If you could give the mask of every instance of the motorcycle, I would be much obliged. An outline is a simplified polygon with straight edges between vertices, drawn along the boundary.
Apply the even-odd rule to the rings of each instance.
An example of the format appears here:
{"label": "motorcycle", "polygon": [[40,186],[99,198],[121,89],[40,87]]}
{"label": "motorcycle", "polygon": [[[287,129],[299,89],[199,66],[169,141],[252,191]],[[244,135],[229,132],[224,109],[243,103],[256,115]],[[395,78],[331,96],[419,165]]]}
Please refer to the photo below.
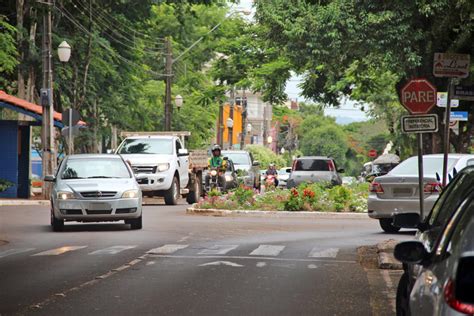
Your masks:
{"label": "motorcycle", "polygon": [[267,188],[272,187],[276,187],[277,185],[277,177],[274,175],[267,175],[265,179],[265,185]]}
{"label": "motorcycle", "polygon": [[221,178],[223,173],[222,171],[217,169],[218,168],[214,168],[210,170],[209,175],[209,185],[206,189],[207,193],[208,192],[215,190],[219,192],[225,191],[223,185],[219,179]]}

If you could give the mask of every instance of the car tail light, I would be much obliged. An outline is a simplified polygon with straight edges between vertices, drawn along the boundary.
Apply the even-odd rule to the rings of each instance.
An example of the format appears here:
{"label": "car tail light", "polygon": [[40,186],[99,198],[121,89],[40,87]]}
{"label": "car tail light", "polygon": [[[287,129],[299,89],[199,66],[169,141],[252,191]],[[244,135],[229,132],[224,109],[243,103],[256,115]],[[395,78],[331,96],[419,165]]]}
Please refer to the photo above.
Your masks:
{"label": "car tail light", "polygon": [[335,166],[333,161],[332,160],[328,160],[330,161],[327,161],[329,171],[335,171]]}
{"label": "car tail light", "polygon": [[369,189],[369,191],[373,193],[377,193],[381,194],[385,192],[384,191],[382,185],[379,183],[374,181],[370,184]]}
{"label": "car tail light", "polygon": [[444,288],[444,297],[448,305],[455,310],[461,313],[467,314],[471,315],[474,314],[474,304],[466,303],[462,302],[456,298],[455,293],[455,286],[454,282],[450,279],[449,279]]}
{"label": "car tail light", "polygon": [[424,192],[427,193],[440,193],[441,191],[442,186],[441,185],[439,182],[428,182],[430,183],[426,183],[424,187]]}
{"label": "car tail light", "polygon": [[296,169],[297,164],[297,160],[294,160],[292,166],[292,171],[295,171]]}

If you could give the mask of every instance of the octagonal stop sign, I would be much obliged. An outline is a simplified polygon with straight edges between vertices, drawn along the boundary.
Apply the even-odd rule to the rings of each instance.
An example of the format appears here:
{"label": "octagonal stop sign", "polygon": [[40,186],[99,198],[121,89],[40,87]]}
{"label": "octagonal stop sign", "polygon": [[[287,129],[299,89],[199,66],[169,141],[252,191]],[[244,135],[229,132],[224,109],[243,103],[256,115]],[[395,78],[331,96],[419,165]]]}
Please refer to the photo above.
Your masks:
{"label": "octagonal stop sign", "polygon": [[402,88],[401,93],[401,101],[404,107],[412,114],[427,114],[436,103],[436,88],[427,80],[422,78],[420,79],[412,79]]}

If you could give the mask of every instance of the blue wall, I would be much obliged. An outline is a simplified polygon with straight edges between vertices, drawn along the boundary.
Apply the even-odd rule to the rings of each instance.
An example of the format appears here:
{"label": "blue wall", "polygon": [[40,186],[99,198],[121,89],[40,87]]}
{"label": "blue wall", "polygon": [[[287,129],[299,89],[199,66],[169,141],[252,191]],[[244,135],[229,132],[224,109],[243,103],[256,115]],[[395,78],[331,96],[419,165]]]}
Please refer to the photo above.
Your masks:
{"label": "blue wall", "polygon": [[16,121],[0,121],[0,146],[1,150],[0,155],[0,179],[8,180],[16,184],[3,192],[0,192],[0,197],[17,198],[18,183],[17,185],[18,177],[18,126]]}

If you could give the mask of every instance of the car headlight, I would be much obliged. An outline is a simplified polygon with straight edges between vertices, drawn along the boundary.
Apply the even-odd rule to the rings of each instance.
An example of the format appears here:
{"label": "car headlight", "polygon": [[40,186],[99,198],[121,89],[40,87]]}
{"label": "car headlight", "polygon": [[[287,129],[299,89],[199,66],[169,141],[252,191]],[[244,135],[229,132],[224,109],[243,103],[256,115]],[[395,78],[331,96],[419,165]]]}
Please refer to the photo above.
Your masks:
{"label": "car headlight", "polygon": [[225,176],[226,182],[229,182],[233,181],[233,177],[231,175],[227,175]]}
{"label": "car headlight", "polygon": [[162,172],[166,171],[170,168],[170,164],[168,163],[162,163],[157,165],[157,170],[158,172]]}
{"label": "car headlight", "polygon": [[213,170],[210,172],[211,176],[216,176],[217,175],[217,171],[215,170]]}
{"label": "car headlight", "polygon": [[75,197],[73,193],[72,192],[62,191],[61,192],[57,192],[57,199],[60,200],[66,200],[75,199]]}
{"label": "car headlight", "polygon": [[127,190],[129,191],[125,191],[122,195],[122,198],[137,198],[139,193],[139,191],[137,190]]}

